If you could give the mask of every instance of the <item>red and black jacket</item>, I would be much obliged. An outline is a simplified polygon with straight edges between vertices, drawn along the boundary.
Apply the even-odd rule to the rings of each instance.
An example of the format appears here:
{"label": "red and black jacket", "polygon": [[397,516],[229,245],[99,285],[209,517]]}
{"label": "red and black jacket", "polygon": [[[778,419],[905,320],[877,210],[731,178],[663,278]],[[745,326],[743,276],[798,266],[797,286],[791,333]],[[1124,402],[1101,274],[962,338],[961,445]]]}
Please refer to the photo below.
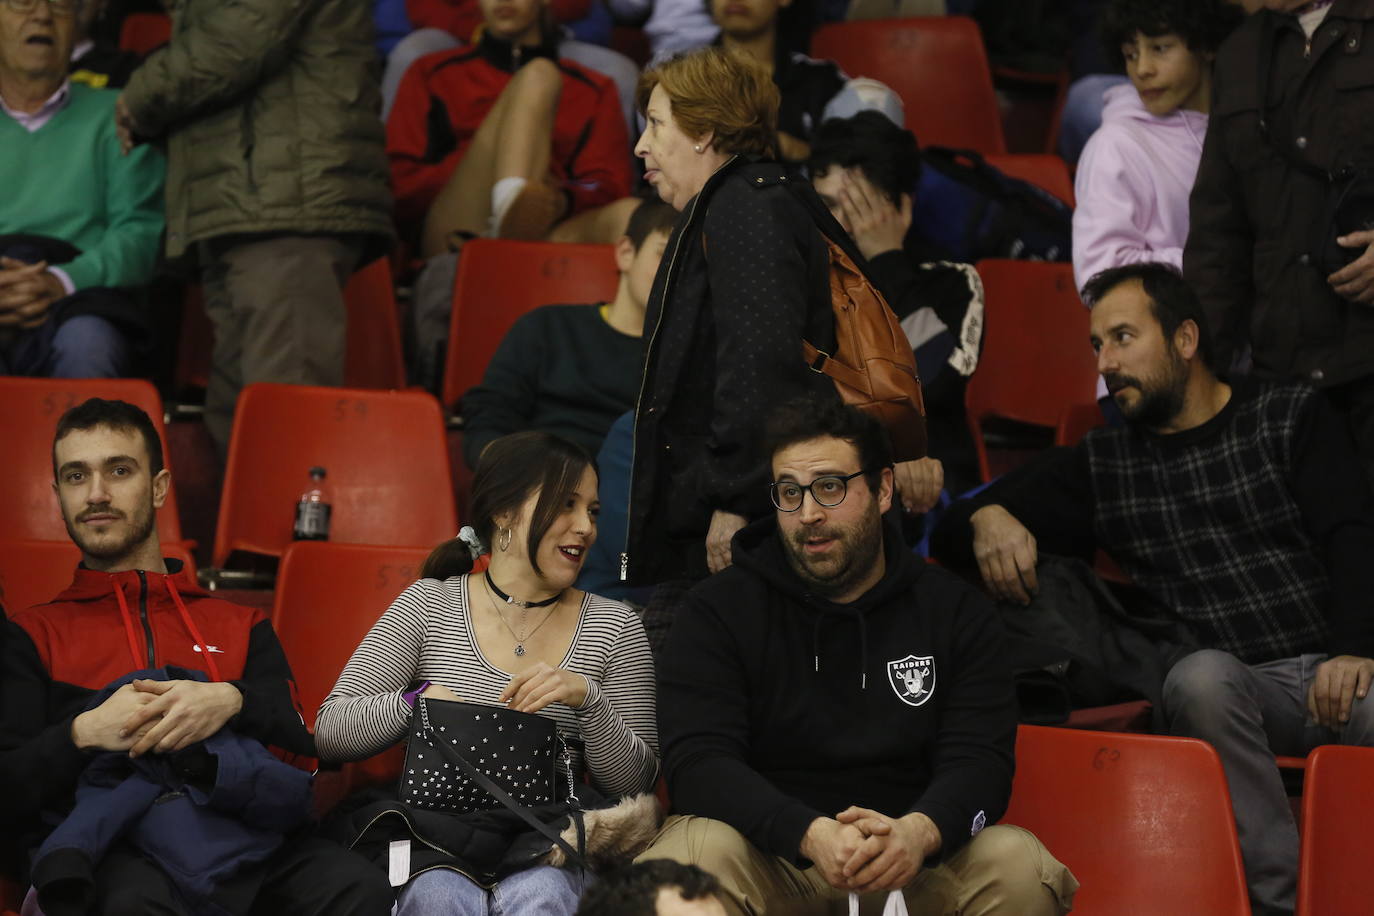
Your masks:
{"label": "red and black jacket", "polygon": [[550,171],[570,200],[573,214],[629,196],[633,175],[629,140],[616,86],[609,78],[569,60],[557,59],[552,43],[517,50],[510,44],[485,34],[477,44],[423,56],[406,70],[387,123],[387,148],[399,221],[418,224],[472,143],[472,138],[521,64],[540,56],[554,59],[563,77],[553,128]]}
{"label": "red and black jacket", "polygon": [[105,573],[78,567],[71,585],[51,601],[10,615],[0,639],[0,784],[8,788],[0,797],[0,821],[17,829],[29,845],[47,831],[39,825],[39,812],[69,810],[78,777],[93,755],[76,748],[70,736],[72,722],[98,690],[132,670],[170,666],[202,670],[213,680],[232,682],[243,694],[242,711],[230,722],[238,734],[255,738],[289,761],[313,770],[314,742],[302,718],[289,665],[269,621],[261,611],[218,599],[201,589],[174,581],[181,561],[167,559],[168,575],[139,571]]}

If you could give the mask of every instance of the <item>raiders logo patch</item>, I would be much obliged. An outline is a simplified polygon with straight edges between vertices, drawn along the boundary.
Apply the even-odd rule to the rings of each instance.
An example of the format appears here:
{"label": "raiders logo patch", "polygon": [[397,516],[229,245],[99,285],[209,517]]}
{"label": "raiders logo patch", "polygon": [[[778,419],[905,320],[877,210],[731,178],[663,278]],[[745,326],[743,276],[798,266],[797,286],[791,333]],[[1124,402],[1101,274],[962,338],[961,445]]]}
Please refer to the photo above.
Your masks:
{"label": "raiders logo patch", "polygon": [[904,658],[887,662],[887,671],[890,684],[900,700],[913,707],[918,707],[924,704],[933,694],[936,679],[933,657],[908,655]]}

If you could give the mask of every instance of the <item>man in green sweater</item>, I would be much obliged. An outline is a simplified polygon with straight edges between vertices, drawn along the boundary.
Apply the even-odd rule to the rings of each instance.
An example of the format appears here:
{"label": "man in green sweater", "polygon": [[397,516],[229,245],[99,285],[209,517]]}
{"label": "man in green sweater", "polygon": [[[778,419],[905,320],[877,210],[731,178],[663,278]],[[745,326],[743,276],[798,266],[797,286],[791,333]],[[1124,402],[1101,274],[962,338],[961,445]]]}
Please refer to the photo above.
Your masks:
{"label": "man in green sweater", "polygon": [[67,78],[78,0],[0,0],[0,169],[6,176],[0,200],[0,374],[111,378],[128,372],[130,358],[147,331],[147,314],[131,291],[147,284],[152,276],[164,223],[161,198],[165,167],[163,156],[150,147],[122,157],[113,119],[116,93],[70,83]]}

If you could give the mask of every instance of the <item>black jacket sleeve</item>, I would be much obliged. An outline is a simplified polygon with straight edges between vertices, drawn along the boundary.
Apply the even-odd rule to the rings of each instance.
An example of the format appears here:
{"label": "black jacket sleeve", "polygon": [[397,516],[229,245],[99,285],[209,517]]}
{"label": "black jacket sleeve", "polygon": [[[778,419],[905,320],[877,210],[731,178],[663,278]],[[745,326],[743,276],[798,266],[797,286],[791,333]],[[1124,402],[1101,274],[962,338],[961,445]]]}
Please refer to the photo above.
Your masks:
{"label": "black jacket sleeve", "polygon": [[[955,632],[955,660],[952,683],[947,680],[940,688],[946,691],[932,768],[932,778],[910,811],[928,815],[940,831],[943,844],[934,859],[944,859],[961,849],[983,825],[995,823],[1006,810],[1012,783],[1017,714],[1012,678],[1004,654],[1002,629],[987,598],[964,587]],[[947,666],[942,675],[951,674]]]}
{"label": "black jacket sleeve", "polygon": [[1294,441],[1292,489],[1308,531],[1325,555],[1331,591],[1329,654],[1345,654],[1374,659],[1374,615],[1367,585],[1367,567],[1374,554],[1374,498],[1357,456],[1348,425],[1321,394],[1314,394],[1300,421]]}
{"label": "black jacket sleeve", "polygon": [[[1214,112],[1213,123],[1205,138],[1202,155],[1190,199],[1189,232],[1184,251],[1183,274],[1201,302],[1213,336],[1216,353],[1215,364],[1224,372],[1231,364],[1234,356],[1248,339],[1249,316],[1255,296],[1253,281],[1254,234],[1247,215],[1241,177],[1229,160],[1226,149],[1227,133],[1224,115]],[[1215,83],[1214,104],[1224,96],[1222,68],[1216,67],[1213,76]]]}
{"label": "black jacket sleeve", "polygon": [[975,497],[954,502],[936,527],[931,540],[932,556],[948,567],[966,571],[978,568],[972,550],[973,533],[970,516],[988,505],[1001,505],[1036,537],[1038,553],[1080,557],[1091,563],[1097,546],[1093,525],[1094,500],[1086,449],[1082,444],[1074,447],[1059,447],[1046,450],[1026,464],[1006,475]]}
{"label": "black jacket sleeve", "polygon": [[665,776],[674,805],[682,811],[723,821],[738,829],[755,847],[793,862],[800,862],[800,843],[811,822],[825,814],[779,790],[748,763],[749,727],[749,692],[744,667],[750,655],[739,643],[734,631],[716,608],[689,593],[678,615],[659,661],[659,724]]}
{"label": "black jacket sleeve", "polygon": [[309,757],[317,757],[313,737],[305,726],[293,677],[283,649],[269,621],[264,619],[258,622],[251,631],[248,655],[242,680],[232,682],[243,694],[243,707],[230,725],[240,734],[258,739],[266,746]]}
{"label": "black jacket sleeve", "polygon": [[63,806],[73,791],[79,776],[92,756],[78,749],[71,740],[71,723],[89,698],[90,692],[54,684],[27,632],[6,619],[0,638],[4,640],[0,655],[0,739],[0,786],[7,787],[0,794],[0,822],[25,831],[36,824],[39,812],[46,808]]}
{"label": "black jacket sleeve", "polygon": [[463,395],[461,409],[464,422],[462,437],[464,458],[469,468],[475,468],[484,448],[496,438],[529,428],[534,415],[539,394],[539,371],[545,360],[544,337],[539,331],[539,312],[531,312],[517,320],[503,339],[489,362],[481,383]]}
{"label": "black jacket sleeve", "polygon": [[812,219],[785,188],[763,188],[755,192],[732,182],[711,200],[705,221],[710,302],[716,341],[716,376],[704,491],[710,506],[752,517],[769,510],[766,496],[767,464],[757,453],[756,438],[767,411],[781,399],[802,394],[812,383],[808,376],[823,378],[805,368],[800,344],[805,334],[813,252],[807,250],[813,241],[823,253],[823,243]]}

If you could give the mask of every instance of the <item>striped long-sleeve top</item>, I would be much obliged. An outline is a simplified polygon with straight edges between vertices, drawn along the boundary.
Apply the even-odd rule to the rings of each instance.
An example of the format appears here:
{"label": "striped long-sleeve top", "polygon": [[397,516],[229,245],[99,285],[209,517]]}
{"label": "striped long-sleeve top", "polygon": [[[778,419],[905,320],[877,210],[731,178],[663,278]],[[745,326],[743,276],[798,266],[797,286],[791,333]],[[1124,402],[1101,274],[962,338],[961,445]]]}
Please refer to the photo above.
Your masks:
{"label": "striped long-sleeve top", "polygon": [[[413,710],[401,695],[421,680],[441,684],[468,702],[494,704],[514,673],[500,669],[483,654],[474,636],[468,602],[468,576],[444,580],[422,579],[409,586],[382,615],[353,654],[318,713],[316,739],[320,759],[337,761],[358,760],[379,752],[405,737]],[[588,593],[583,598],[578,623],[568,650],[559,667],[585,677],[589,687],[585,703],[577,708],[554,702],[538,713],[553,719],[564,738],[583,742],[571,745],[574,767],[586,766],[596,787],[605,794],[618,795],[650,790],[657,779],[658,761],[655,679],[649,645],[641,621],[627,605]]]}

